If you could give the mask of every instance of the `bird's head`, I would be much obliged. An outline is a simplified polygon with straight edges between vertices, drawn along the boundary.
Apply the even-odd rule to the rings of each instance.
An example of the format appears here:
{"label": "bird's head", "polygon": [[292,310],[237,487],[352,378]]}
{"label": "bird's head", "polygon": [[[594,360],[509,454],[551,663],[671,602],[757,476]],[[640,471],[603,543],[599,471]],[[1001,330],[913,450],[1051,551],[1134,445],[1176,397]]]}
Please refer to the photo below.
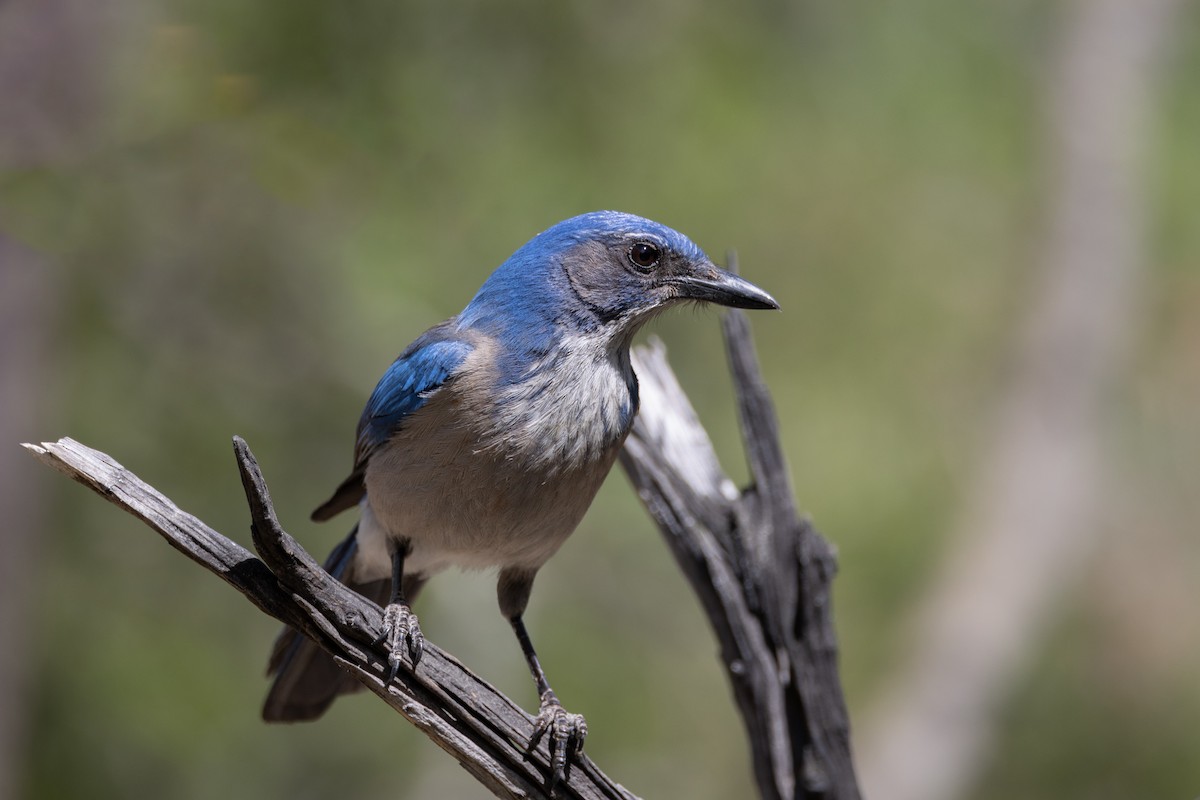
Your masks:
{"label": "bird's head", "polygon": [[561,222],[532,238],[493,273],[459,319],[468,324],[494,322],[536,326],[567,327],[581,332],[604,331],[625,339],[655,312],[679,302],[694,301],[748,309],[776,309],[780,306],[771,296],[753,284],[715,266],[705,253],[683,234],[651,220],[617,211],[590,212]]}

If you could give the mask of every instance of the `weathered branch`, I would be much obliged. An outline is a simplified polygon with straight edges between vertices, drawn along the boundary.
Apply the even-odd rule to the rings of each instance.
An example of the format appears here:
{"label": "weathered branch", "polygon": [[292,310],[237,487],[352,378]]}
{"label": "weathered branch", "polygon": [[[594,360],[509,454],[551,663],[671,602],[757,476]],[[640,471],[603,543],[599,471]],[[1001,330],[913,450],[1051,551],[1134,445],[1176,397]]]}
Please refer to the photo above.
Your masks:
{"label": "weathered branch", "polygon": [[[257,462],[242,439],[235,439],[235,450],[251,510],[253,538],[262,560],[188,513],[105,454],[65,437],[57,442],[25,446],[41,460],[88,487],[158,531],[172,546],[227,581],[267,614],[302,631],[330,653],[361,682],[448,752],[499,798],[546,797],[545,784],[549,768],[545,743],[526,759],[525,746],[532,733],[532,720],[524,711],[445,652],[428,642],[417,674],[403,669],[392,684],[385,686],[381,677],[387,666],[386,657],[374,644],[382,621],[380,608],[335,580],[279,526]],[[558,790],[558,795],[589,800],[637,800],[585,757],[568,772],[568,782]]]}
{"label": "weathered branch", "polygon": [[[747,323],[739,312],[726,316],[725,333],[738,393],[740,416],[754,484],[740,493],[721,470],[709,440],[666,361],[661,345],[633,353],[642,388],[642,409],[621,461],[698,595],[714,627],[750,740],[756,777],[763,799],[820,798],[851,800],[859,796],[850,756],[846,711],[837,672],[835,639],[830,617],[829,590],[836,563],[831,548],[796,511],[773,407],[759,372]],[[229,582],[264,612],[310,636],[357,679],[441,746],[499,798],[545,797],[548,756],[545,743],[528,756],[524,748],[532,733],[531,717],[428,640],[418,673],[403,670],[390,686],[382,682],[387,656],[376,647],[382,610],[332,577],[280,527],[258,465],[245,442],[236,437],[233,444],[251,512],[253,540],[259,557],[205,525],[107,456],[70,439],[28,447],[36,456],[147,523],[183,553]],[[635,798],[583,757],[558,793],[575,798]]]}
{"label": "weathered branch", "polygon": [[774,409],[761,377],[745,317],[740,311],[727,314],[724,331],[738,396],[740,417],[753,483],[740,493],[721,470],[710,442],[667,363],[662,345],[635,351],[635,366],[641,385],[642,410],[620,460],[703,605],[721,645],[721,652],[748,735],[757,784],[764,800],[799,798],[857,798],[859,794],[851,757],[847,716],[837,668],[837,650],[830,609],[830,584],[837,566],[832,548],[796,511]]}

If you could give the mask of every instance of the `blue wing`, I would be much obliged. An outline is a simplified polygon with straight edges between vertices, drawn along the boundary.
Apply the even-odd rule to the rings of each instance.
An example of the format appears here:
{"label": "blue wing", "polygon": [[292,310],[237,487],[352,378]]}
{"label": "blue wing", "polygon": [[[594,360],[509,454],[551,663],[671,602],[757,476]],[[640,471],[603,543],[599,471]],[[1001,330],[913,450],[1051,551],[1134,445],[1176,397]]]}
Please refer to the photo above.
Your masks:
{"label": "blue wing", "polygon": [[399,428],[406,417],[424,405],[430,395],[444,383],[462,363],[472,350],[472,346],[460,338],[450,338],[444,326],[438,326],[425,333],[409,346],[384,374],[372,394],[359,421],[356,463],[362,464],[374,449],[385,443]]}
{"label": "blue wing", "polygon": [[386,371],[375,388],[358,423],[354,470],[329,500],[313,512],[312,519],[321,521],[357,504],[365,492],[363,477],[367,462],[374,451],[388,441],[403,425],[404,419],[423,406],[432,394],[451,378],[474,348],[470,343],[454,335],[452,322],[447,322],[430,329],[411,344]]}

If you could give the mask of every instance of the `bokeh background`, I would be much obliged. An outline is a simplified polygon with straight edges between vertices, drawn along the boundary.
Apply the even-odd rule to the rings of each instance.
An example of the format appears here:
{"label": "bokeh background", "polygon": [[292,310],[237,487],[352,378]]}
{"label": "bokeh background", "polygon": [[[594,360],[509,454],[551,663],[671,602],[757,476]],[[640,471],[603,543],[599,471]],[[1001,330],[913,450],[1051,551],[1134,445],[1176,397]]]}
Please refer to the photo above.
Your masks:
{"label": "bokeh background", "polygon": [[[736,247],[743,272],[781,300],[783,312],[752,316],[801,504],[841,552],[835,611],[854,730],[864,743],[894,740],[896,705],[931,646],[925,621],[969,554],[1003,476],[1037,473],[1040,462],[1003,463],[1005,407],[1032,373],[1088,442],[1069,547],[1016,564],[1012,585],[1033,574],[1042,587],[1013,619],[1011,648],[984,683],[977,749],[927,766],[944,798],[1195,797],[1200,787],[1200,111],[1200,12],[1181,0],[648,3],[146,0],[6,0],[0,7],[0,797],[485,797],[459,767],[370,696],[342,699],[319,724],[269,728],[258,721],[265,657],[277,625],[127,516],[31,460],[16,444],[68,435],[107,452],[216,528],[248,544],[247,517],[229,443],[239,433],[256,449],[286,527],[319,556],[344,535],[349,519],[318,527],[306,517],[348,470],[355,420],[378,374],[410,339],[460,309],[489,271],[534,233],[576,212],[616,207],[680,228],[717,258]],[[740,726],[703,615],[621,473],[614,473],[575,537],[540,575],[529,624],[559,695],[590,721],[589,754],[616,779],[644,797],[743,798],[754,792]],[[418,608],[426,633],[531,710],[537,700],[486,575],[447,575],[430,585]],[[673,314],[655,324],[731,475],[745,477],[715,312]],[[1079,346],[1039,373],[1039,318],[1061,323]],[[879,745],[858,752],[874,798],[897,797]],[[1057,321],[1052,288],[1060,272],[1090,315]],[[1100,221],[1089,257],[1072,261],[1072,215]],[[1005,614],[1013,607],[1004,578],[966,605]],[[987,640],[992,624],[984,614],[968,633]],[[1073,384],[1077,359],[1100,365]]]}

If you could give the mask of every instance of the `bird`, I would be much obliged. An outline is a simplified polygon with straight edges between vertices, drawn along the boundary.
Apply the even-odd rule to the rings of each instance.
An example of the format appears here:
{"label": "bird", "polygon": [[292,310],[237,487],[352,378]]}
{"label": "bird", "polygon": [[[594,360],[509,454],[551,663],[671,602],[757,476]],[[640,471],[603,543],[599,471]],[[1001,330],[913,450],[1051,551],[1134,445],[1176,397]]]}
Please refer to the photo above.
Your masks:
{"label": "bird", "polygon": [[[530,750],[546,735],[551,757],[550,787],[563,780],[568,763],[580,756],[588,728],[582,715],[567,713],[549,684],[522,619],[536,574],[580,523],[630,432],[640,403],[630,355],[631,340],[641,327],[663,309],[688,302],[748,309],[779,309],[775,298],[740,276],[721,269],[686,236],[662,224],[627,213],[600,210],[567,219],[534,236],[492,272],[462,312],[420,334],[383,373],[358,420],[352,472],[311,516],[320,522],[357,507],[359,521],[328,557],[324,567],[342,582],[385,609],[380,643],[387,646],[390,683],[407,657],[413,671],[422,657],[424,638],[411,605],[429,578],[450,567],[496,570],[498,607],[513,629],[537,688],[539,703]],[[271,654],[267,674],[275,676],[261,712],[267,722],[293,722],[319,718],[338,696],[362,687],[311,640],[285,627]]]}

